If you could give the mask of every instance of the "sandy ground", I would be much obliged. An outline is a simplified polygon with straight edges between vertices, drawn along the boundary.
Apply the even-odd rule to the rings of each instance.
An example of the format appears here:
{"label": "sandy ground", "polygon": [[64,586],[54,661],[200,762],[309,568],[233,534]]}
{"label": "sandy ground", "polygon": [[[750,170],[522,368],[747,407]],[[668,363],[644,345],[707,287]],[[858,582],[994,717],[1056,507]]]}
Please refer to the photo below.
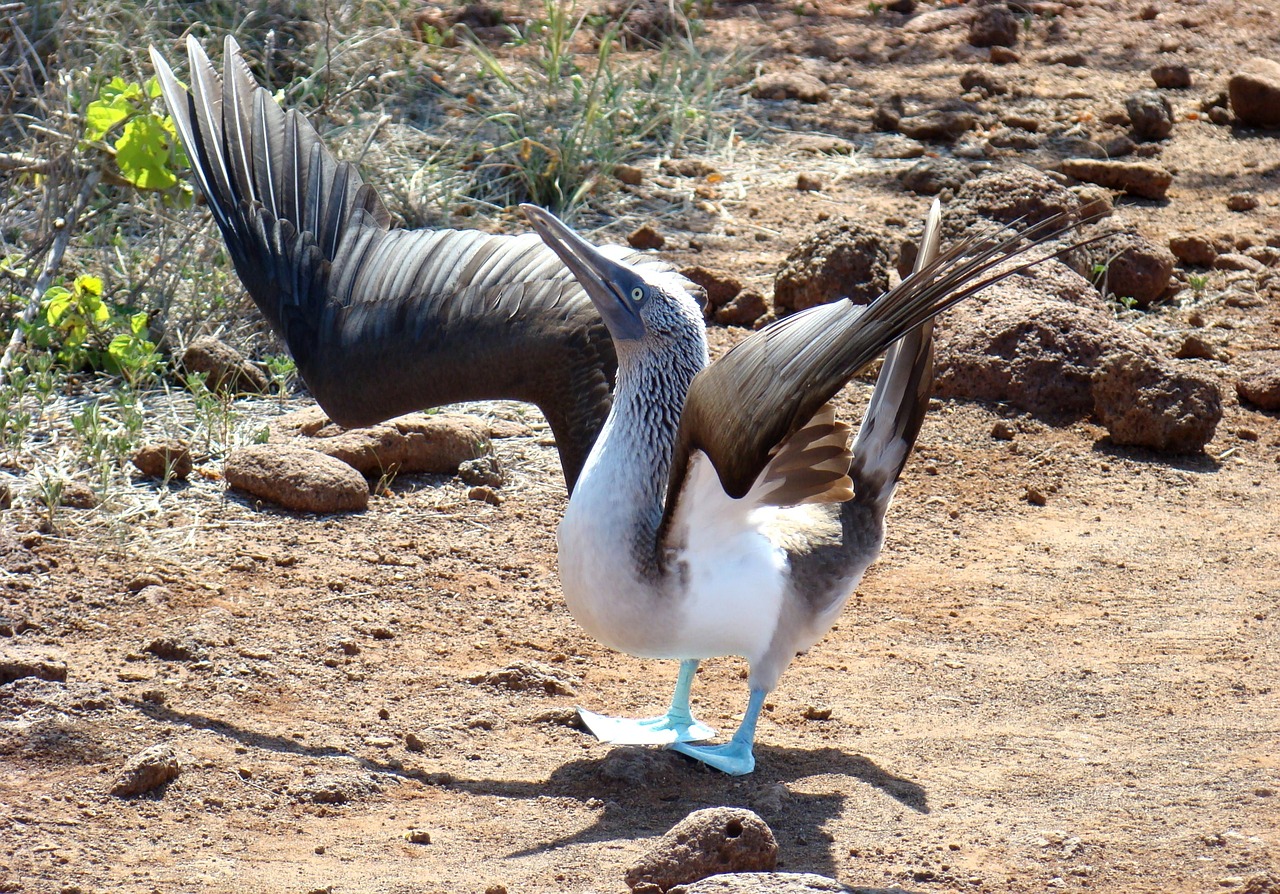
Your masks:
{"label": "sandy ground", "polygon": [[[1280,892],[1280,417],[1239,406],[1229,385],[1246,365],[1280,358],[1280,299],[1274,293],[1243,309],[1215,302],[1213,286],[1197,309],[1230,342],[1230,361],[1189,361],[1222,378],[1229,406],[1203,456],[1172,457],[1112,446],[1090,421],[1042,420],[1001,407],[936,401],[890,513],[888,543],[834,631],[788,670],[760,722],[755,774],[733,780],[666,751],[604,746],[573,725],[574,706],[638,716],[664,707],[676,667],[608,652],[576,628],[559,595],[553,535],[566,498],[544,433],[495,442],[508,478],[501,507],[471,501],[455,478],[400,478],[361,515],[311,518],[257,507],[206,477],[157,496],[162,509],[128,532],[67,520],[60,535],[38,534],[34,519],[15,510],[0,522],[0,654],[66,663],[65,682],[25,678],[0,687],[0,891],[411,892],[624,892],[623,870],[661,834],[697,807],[740,804],[758,811],[778,836],[783,870],[817,872],[856,887],[914,891]],[[780,133],[767,159],[717,160],[726,178],[712,204],[661,218],[675,259],[728,269],[765,288],[780,257],[825,212],[918,218],[926,201],[895,186],[888,163],[799,155]],[[1035,31],[1007,73],[1065,113],[1115,101],[1143,86],[1153,57],[1173,53],[1193,67],[1198,84],[1175,102],[1179,110],[1214,92],[1247,53],[1274,48],[1280,24],[1264,4],[1120,2],[1065,9],[1064,20],[1100,63],[1078,69],[1040,59],[1052,47]],[[1161,161],[1179,170],[1168,204],[1128,203],[1120,211],[1157,241],[1176,229],[1255,236],[1276,230],[1278,139],[1182,120]],[[920,60],[881,58],[851,67],[831,107],[777,112],[856,125],[871,113],[857,98],[905,89],[946,96],[970,58],[956,30],[921,36]],[[805,51],[818,32],[856,38],[888,27],[863,6],[731,6],[711,22],[711,36],[735,39],[784,29],[769,65],[832,66]],[[732,729],[747,698],[742,661],[706,662],[694,688],[695,709],[720,730]],[[183,773],[162,789],[133,800],[107,794],[126,759],[157,742],[174,747]],[[1173,306],[1141,318],[1140,325],[1174,334],[1187,329],[1187,309]],[[1246,216],[1226,211],[1226,193],[1255,191],[1263,205]],[[816,167],[828,180],[821,193],[795,192],[794,173]],[[484,675],[514,666],[515,690],[490,684]],[[844,409],[855,419],[867,385],[850,387]],[[1001,418],[1016,430],[1012,441],[991,437]],[[408,830],[428,831],[430,843],[409,842]],[[717,329],[716,348],[738,336]]]}

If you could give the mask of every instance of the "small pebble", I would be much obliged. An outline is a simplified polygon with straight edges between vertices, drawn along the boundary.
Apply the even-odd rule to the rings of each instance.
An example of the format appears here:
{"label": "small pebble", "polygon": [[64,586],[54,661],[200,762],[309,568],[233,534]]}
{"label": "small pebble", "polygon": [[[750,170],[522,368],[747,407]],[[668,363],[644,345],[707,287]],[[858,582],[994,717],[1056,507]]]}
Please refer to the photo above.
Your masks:
{"label": "small pebble", "polygon": [[468,498],[471,500],[484,502],[496,506],[501,505],[503,501],[503,497],[490,487],[486,486],[477,486],[471,488],[468,493]]}
{"label": "small pebble", "polygon": [[641,184],[643,180],[643,170],[635,166],[622,164],[614,166],[613,173],[616,179],[625,184],[633,186],[637,186]]}
{"label": "small pebble", "polygon": [[630,246],[639,250],[660,249],[665,245],[665,238],[653,226],[645,224],[628,235],[627,240]]}
{"label": "small pebble", "polygon": [[404,740],[406,749],[411,752],[421,752],[425,750],[425,743],[415,734],[411,732],[405,735]]}
{"label": "small pebble", "polygon": [[991,431],[991,436],[997,440],[1012,441],[1015,436],[1015,430],[1006,420],[997,420],[994,424]]}
{"label": "small pebble", "polygon": [[1037,488],[1031,485],[1025,485],[1025,498],[1028,503],[1037,506],[1043,506],[1047,504],[1047,499],[1044,493]]}
{"label": "small pebble", "polygon": [[422,829],[410,829],[404,833],[405,839],[411,843],[418,844],[431,844],[431,837],[429,831]]}
{"label": "small pebble", "polygon": [[814,721],[825,721],[830,719],[832,715],[832,709],[829,707],[819,707],[810,705],[805,707],[803,714],[804,719]]}
{"label": "small pebble", "polygon": [[1256,195],[1248,193],[1236,193],[1228,197],[1227,202],[1227,206],[1230,211],[1237,212],[1244,212],[1252,210],[1258,207],[1259,201]]}
{"label": "small pebble", "polygon": [[797,176],[796,187],[798,191],[821,191],[824,187],[824,182],[819,176],[807,173],[802,173]]}

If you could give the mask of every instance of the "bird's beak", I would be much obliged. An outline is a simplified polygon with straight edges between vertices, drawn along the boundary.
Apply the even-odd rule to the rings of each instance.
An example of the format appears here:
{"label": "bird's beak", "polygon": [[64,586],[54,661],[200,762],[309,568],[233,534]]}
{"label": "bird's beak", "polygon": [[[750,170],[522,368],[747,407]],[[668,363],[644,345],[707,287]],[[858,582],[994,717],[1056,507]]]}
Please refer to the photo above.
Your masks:
{"label": "bird's beak", "polygon": [[627,266],[606,256],[548,211],[532,204],[521,204],[521,208],[545,244],[557,254],[577,279],[602,317],[614,340],[633,340],[643,337],[645,330],[636,302],[630,297],[636,288],[645,289],[643,279]]}

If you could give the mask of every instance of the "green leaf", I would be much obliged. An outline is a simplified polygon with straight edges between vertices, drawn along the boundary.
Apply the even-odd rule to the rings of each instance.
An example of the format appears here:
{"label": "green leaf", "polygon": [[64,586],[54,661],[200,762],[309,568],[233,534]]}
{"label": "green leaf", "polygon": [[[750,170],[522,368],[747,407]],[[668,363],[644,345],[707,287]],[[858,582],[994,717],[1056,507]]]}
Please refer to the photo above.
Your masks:
{"label": "green leaf", "polygon": [[129,116],[131,110],[128,101],[121,95],[110,101],[98,100],[90,103],[86,111],[86,127],[85,138],[90,141],[102,139],[110,130]]}
{"label": "green leaf", "polygon": [[103,280],[99,277],[87,274],[82,274],[75,279],[74,284],[74,291],[78,294],[84,294],[86,293],[101,296],[103,292]]}
{"label": "green leaf", "polygon": [[111,315],[109,309],[98,296],[91,293],[80,294],[80,305],[85,317],[90,318],[97,323],[106,323]]}
{"label": "green leaf", "polygon": [[169,166],[170,157],[168,132],[157,118],[150,116],[141,116],[132,119],[125,125],[124,132],[115,145],[117,152],[116,161],[121,173],[129,182],[142,189],[167,189],[177,184],[177,179]]}
{"label": "green leaf", "polygon": [[140,336],[147,331],[147,312],[139,312],[134,314],[130,318],[130,328],[133,335]]}
{"label": "green leaf", "polygon": [[56,327],[71,307],[73,300],[72,293],[64,287],[58,286],[53,286],[45,293],[45,309],[46,319],[49,325]]}

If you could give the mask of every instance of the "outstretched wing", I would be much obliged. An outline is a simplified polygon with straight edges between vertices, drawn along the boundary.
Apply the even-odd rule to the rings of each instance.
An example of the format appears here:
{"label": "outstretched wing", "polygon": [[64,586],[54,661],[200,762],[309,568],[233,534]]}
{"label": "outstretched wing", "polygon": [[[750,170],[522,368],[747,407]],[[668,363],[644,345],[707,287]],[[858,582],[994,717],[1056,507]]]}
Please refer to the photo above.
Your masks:
{"label": "outstretched wing", "polygon": [[[894,368],[908,379],[893,386],[903,396],[917,385],[926,368],[921,352],[931,344],[924,327],[933,317],[972,294],[1043,259],[1001,266],[1004,262],[1072,228],[1055,217],[1016,233],[1009,227],[992,236],[969,239],[940,254],[866,308],[845,300],[814,307],[777,321],[746,339],[695,377],[683,407],[667,491],[663,530],[671,523],[695,450],[705,454],[715,469],[724,492],[736,500],[746,495],[793,435],[820,419],[819,410],[858,372],[906,334],[917,338]],[[926,404],[896,397],[903,412],[884,422],[890,429],[913,440]],[[851,472],[856,487],[866,475],[857,465],[857,455],[876,435],[861,431]],[[906,458],[905,452],[896,466],[890,461],[880,475],[891,485]],[[832,493],[843,490],[844,484],[832,473]]]}
{"label": "outstretched wing", "polygon": [[[258,307],[287,344],[310,391],[333,420],[345,425],[367,424],[415,410],[458,401],[509,398],[538,404],[553,429],[570,490],[609,410],[617,360],[608,332],[578,283],[536,235],[504,236],[473,231],[392,229],[386,207],[352,165],[334,160],[309,122],[294,110],[284,111],[254,79],[232,38],[227,37],[221,78],[193,36],[187,39],[191,87],[184,89],[160,54],[151,50],[162,91],[199,186],[226,241],[235,269]],[[640,267],[661,263],[624,248],[610,247],[615,256]]]}

